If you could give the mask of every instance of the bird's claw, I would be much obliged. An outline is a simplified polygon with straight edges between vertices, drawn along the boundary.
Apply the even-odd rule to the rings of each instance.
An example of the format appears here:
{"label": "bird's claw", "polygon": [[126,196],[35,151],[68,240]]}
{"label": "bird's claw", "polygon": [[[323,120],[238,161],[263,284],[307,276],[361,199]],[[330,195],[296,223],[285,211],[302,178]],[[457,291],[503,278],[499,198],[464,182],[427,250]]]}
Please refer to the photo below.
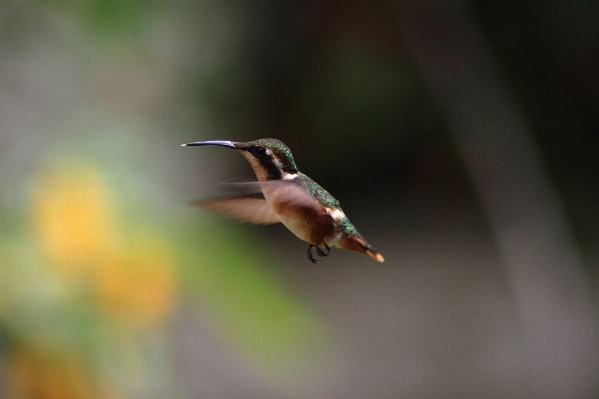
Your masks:
{"label": "bird's claw", "polygon": [[326,251],[326,252],[321,249],[317,244],[316,246],[316,251],[317,253],[320,257],[329,256],[330,252],[330,247],[326,244],[323,243],[322,245],[323,245]]}
{"label": "bird's claw", "polygon": [[318,260],[314,259],[312,253],[311,249],[316,246],[314,244],[310,244],[307,249],[307,256],[310,262],[314,263],[314,264],[318,263]]}
{"label": "bird's claw", "polygon": [[330,247],[326,244],[323,243],[324,249],[325,248],[326,252],[319,247],[319,245],[313,244],[309,244],[308,248],[307,249],[307,256],[310,261],[311,262],[315,264],[318,263],[318,260],[314,259],[311,249],[315,247],[317,255],[321,257],[328,256],[330,253]]}

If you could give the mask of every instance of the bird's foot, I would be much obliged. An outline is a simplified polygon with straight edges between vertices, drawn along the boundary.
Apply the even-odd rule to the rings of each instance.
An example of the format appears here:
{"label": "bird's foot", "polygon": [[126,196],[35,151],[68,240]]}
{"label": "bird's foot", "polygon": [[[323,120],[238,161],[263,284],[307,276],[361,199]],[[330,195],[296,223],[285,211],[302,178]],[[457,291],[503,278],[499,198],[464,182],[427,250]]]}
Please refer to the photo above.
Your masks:
{"label": "bird's foot", "polygon": [[331,248],[326,244],[324,243],[321,245],[323,245],[326,251],[326,252],[321,249],[317,244],[316,246],[316,251],[317,253],[320,257],[329,256]]}
{"label": "bird's foot", "polygon": [[318,248],[317,246],[313,244],[309,244],[308,248],[307,249],[307,256],[310,262],[314,263],[314,264],[318,263],[318,260],[314,259],[312,253],[311,249],[314,247]]}
{"label": "bird's foot", "polygon": [[321,249],[318,244],[310,244],[307,249],[307,256],[310,261],[315,264],[318,263],[318,260],[314,259],[311,249],[315,247],[317,255],[321,257],[328,256],[330,253],[330,248],[327,244],[323,243],[322,245],[324,246],[325,250]]}

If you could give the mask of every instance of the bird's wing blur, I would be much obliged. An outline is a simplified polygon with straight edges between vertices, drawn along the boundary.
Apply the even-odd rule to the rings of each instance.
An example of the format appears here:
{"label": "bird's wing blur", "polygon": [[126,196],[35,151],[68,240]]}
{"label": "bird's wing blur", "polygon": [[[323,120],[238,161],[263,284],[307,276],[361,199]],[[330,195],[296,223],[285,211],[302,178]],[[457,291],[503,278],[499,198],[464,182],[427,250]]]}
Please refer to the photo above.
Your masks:
{"label": "bird's wing blur", "polygon": [[275,212],[265,199],[263,195],[251,194],[247,195],[212,200],[192,202],[192,205],[218,212],[226,216],[254,224],[271,224],[281,222]]}
{"label": "bird's wing blur", "polygon": [[309,208],[316,211],[320,209],[320,205],[310,193],[307,187],[300,180],[272,180],[263,182],[248,182],[230,183],[229,185],[254,194],[261,194],[265,193],[278,203],[283,204],[290,204],[296,207]]}
{"label": "bird's wing blur", "polygon": [[306,188],[300,184],[292,181],[287,181],[275,180],[277,181],[230,183],[226,185],[231,186],[246,193],[245,194],[218,199],[193,202],[192,205],[215,211],[238,220],[255,224],[269,224],[281,222],[276,213],[265,199],[263,192],[264,191],[277,202],[282,204],[289,203],[298,207],[309,208],[317,212],[320,206],[314,199]]}

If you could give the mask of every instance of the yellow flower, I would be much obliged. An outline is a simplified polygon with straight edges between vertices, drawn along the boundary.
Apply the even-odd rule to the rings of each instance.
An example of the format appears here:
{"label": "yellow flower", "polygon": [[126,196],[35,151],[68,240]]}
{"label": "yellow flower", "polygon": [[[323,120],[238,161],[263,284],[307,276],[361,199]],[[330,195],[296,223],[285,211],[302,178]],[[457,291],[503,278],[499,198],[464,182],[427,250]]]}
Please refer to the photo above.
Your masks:
{"label": "yellow flower", "polygon": [[104,257],[98,267],[98,300],[101,306],[111,315],[125,322],[145,325],[160,322],[169,314],[174,302],[175,290],[173,256],[165,241],[159,237],[151,237],[141,232],[139,237],[135,237],[136,244],[130,245],[120,251],[111,253]]}
{"label": "yellow flower", "polygon": [[30,348],[16,348],[9,358],[9,383],[8,390],[14,397],[25,398],[55,399],[70,398],[74,399],[91,397],[90,381],[87,377],[81,364],[73,357],[66,358],[62,356],[50,356],[46,353],[36,352]]}
{"label": "yellow flower", "polygon": [[72,165],[68,168],[48,168],[36,179],[32,192],[32,213],[35,229],[49,260],[49,265],[58,271],[77,276],[88,269],[101,251],[108,246],[115,228],[114,215],[111,198],[108,188],[99,174],[88,167],[81,165]]}
{"label": "yellow flower", "polygon": [[100,174],[89,166],[71,163],[66,167],[50,167],[38,176],[32,190],[33,218],[35,229],[50,268],[64,277],[70,277],[79,282],[82,278],[93,290],[93,295],[102,310],[122,321],[146,325],[161,321],[169,313],[174,301],[175,284],[174,279],[174,257],[164,237],[148,234],[146,228],[137,228],[133,231],[127,231],[118,225],[110,189]]}

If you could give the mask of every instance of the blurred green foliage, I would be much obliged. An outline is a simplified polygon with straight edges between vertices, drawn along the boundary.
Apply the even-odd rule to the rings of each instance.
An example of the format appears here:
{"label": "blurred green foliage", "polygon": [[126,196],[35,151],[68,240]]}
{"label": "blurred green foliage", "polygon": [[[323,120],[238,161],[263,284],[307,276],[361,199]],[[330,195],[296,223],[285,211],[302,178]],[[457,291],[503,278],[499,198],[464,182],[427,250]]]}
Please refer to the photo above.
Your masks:
{"label": "blurred green foliage", "polygon": [[[130,222],[122,215],[121,197],[132,203],[132,192],[117,192],[99,167],[88,162],[62,158],[58,163],[48,163],[30,179],[30,195],[17,210],[25,219],[17,222],[18,229],[6,230],[2,237],[3,259],[0,287],[2,294],[2,322],[8,359],[8,391],[17,397],[62,397],[63,392],[72,392],[73,397],[88,397],[98,383],[102,397],[132,389],[132,381],[152,378],[144,359],[149,336],[161,333],[164,324],[178,313],[176,302],[183,296],[196,303],[197,317],[212,326],[221,344],[233,348],[265,372],[275,374],[289,367],[295,367],[313,354],[324,331],[317,319],[291,295],[261,266],[264,260],[252,255],[260,244],[215,223],[197,220],[166,224],[152,220],[151,213],[137,214],[143,219]],[[130,378],[119,382],[104,365],[118,368]],[[55,375],[47,380],[35,377],[38,373]],[[156,207],[144,205],[148,212]]]}

